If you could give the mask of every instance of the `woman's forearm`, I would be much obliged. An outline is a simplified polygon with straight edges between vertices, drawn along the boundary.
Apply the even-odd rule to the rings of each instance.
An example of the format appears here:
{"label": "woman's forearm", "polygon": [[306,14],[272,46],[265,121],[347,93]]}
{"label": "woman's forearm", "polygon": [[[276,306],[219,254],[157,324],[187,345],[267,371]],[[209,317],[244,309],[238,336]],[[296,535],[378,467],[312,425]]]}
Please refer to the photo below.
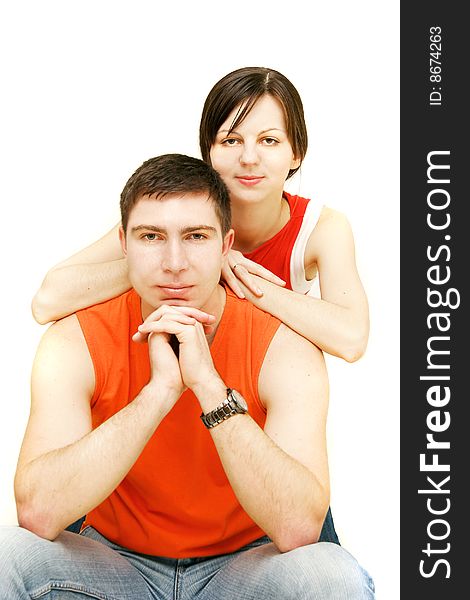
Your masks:
{"label": "woman's forearm", "polygon": [[369,331],[369,319],[367,305],[356,309],[331,303],[324,300],[300,294],[273,284],[260,277],[252,275],[263,292],[263,296],[257,297],[243,285],[243,291],[247,299],[259,308],[275,316],[292,329],[316,345],[325,352],[344,359],[349,362],[354,362],[360,358],[366,349]]}
{"label": "woman's forearm", "polygon": [[61,318],[88,306],[99,303],[114,297],[131,288],[127,272],[127,262],[124,258],[102,263],[74,264],[56,267],[48,272],[40,288],[34,297],[32,303],[32,312],[35,319],[41,325]]}

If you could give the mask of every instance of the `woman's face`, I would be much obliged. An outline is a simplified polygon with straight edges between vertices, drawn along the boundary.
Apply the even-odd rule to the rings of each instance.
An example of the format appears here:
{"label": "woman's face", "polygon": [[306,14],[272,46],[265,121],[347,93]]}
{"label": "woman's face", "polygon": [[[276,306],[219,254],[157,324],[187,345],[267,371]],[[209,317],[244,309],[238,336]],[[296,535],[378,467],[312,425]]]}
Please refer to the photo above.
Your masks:
{"label": "woman's face", "polygon": [[264,95],[257,102],[242,122],[229,134],[230,127],[240,107],[235,108],[220,128],[210,152],[212,166],[219,172],[229,189],[232,202],[280,201],[289,170],[297,167],[300,161],[295,158],[287,133],[284,113],[280,102],[271,95]]}

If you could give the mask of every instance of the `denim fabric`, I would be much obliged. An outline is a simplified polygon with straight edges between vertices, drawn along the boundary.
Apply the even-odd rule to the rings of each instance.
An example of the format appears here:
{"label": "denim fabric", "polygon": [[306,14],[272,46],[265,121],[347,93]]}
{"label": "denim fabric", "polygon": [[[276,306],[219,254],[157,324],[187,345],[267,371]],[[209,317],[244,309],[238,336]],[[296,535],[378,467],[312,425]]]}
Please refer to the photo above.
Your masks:
{"label": "denim fabric", "polygon": [[79,535],[64,531],[54,542],[40,538],[28,531],[18,527],[0,527],[0,600],[44,600],[97,598],[103,600],[296,600],[370,600],[375,598],[373,581],[351,555],[339,545],[326,542],[321,542],[281,554],[268,538],[262,538],[235,553],[206,558],[173,559],[137,554],[111,543],[89,526]]}

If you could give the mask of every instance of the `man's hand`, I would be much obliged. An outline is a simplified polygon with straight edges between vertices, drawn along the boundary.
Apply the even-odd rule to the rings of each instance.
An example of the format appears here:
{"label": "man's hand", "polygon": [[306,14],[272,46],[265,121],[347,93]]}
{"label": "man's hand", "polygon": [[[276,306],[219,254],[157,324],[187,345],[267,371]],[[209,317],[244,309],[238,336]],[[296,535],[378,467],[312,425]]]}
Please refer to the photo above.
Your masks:
{"label": "man's hand", "polygon": [[[138,333],[132,337],[138,342],[149,335],[149,350],[152,372],[152,380],[168,387],[181,395],[186,388],[194,389],[212,380],[219,380],[220,378],[215,369],[207,340],[205,330],[211,332],[211,324],[215,321],[214,317],[197,309],[186,307],[164,305],[152,313],[139,328]],[[177,358],[170,345],[170,335],[175,335],[179,343],[179,357]]]}
{"label": "man's hand", "polygon": [[186,316],[188,319],[180,319],[181,322],[185,322],[188,324],[192,324],[196,321],[200,322],[204,328],[205,334],[210,335],[213,330],[213,323],[215,322],[215,318],[213,315],[192,307],[162,305],[148,316],[142,325],[140,325],[137,332],[133,336],[133,340],[137,342],[145,342],[150,332],[149,323],[156,321],[162,318],[165,313],[168,312],[166,309],[178,310],[181,314]]}

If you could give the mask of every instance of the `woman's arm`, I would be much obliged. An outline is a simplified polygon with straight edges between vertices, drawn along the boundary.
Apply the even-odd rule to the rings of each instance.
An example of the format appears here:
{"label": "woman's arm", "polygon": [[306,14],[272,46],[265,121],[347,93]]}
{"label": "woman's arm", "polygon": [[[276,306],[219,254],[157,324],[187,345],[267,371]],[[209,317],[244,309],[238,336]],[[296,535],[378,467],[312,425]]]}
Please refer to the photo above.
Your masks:
{"label": "woman's arm", "polygon": [[[276,285],[254,274],[250,276],[263,293],[262,296],[256,295],[239,280],[239,284],[246,298],[263,310],[272,314],[326,352],[353,363],[364,354],[367,345],[369,330],[369,315],[367,298],[358,274],[355,257],[355,249],[352,231],[348,221],[343,214],[328,208],[324,208],[321,216],[308,241],[305,256],[305,270],[308,277],[312,278],[317,270],[320,283],[321,299],[291,291]],[[243,273],[246,277],[246,268],[240,265],[236,270],[238,278]]]}
{"label": "woman's arm", "polygon": [[127,262],[121,250],[118,233],[119,225],[116,225],[102,238],[52,268],[46,275],[32,302],[32,312],[35,319],[38,323],[43,324],[56,320],[88,306],[107,300],[124,292],[130,288],[130,284],[127,274]]}

